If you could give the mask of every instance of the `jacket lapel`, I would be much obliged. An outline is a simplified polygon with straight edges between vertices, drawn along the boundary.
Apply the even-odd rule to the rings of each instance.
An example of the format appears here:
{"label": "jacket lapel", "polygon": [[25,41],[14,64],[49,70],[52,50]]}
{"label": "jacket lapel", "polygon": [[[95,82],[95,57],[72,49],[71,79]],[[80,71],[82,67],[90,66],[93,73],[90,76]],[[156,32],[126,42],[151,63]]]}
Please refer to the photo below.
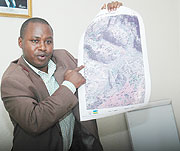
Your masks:
{"label": "jacket lapel", "polygon": [[[45,98],[49,96],[48,90],[47,89],[43,81],[40,77],[40,76],[35,73],[25,62],[23,58],[21,57],[18,61],[17,65],[18,64],[19,64],[29,77],[37,89],[38,88],[40,87],[42,89],[38,89],[36,93],[37,93],[38,100],[36,101],[41,101],[45,99]],[[56,63],[56,62],[55,58],[52,57],[52,59],[56,64],[57,66],[57,68],[54,75],[56,79],[60,86],[64,80],[64,76],[65,72],[70,68],[66,66],[61,62]],[[92,133],[96,138],[98,138],[96,130],[97,130],[96,123],[95,125],[96,121],[95,120],[91,120],[91,122],[89,121],[85,121],[80,123],[84,126],[81,128],[85,130],[82,131],[86,131],[87,128],[91,134]],[[78,121],[80,122],[79,113],[79,105],[76,105],[73,110],[73,113],[77,120]],[[75,95],[77,96],[77,92]]]}
{"label": "jacket lapel", "polygon": [[35,86],[37,88],[41,88],[36,90],[38,91],[35,92],[38,98],[37,102],[38,100],[38,102],[43,100],[47,97],[49,96],[48,90],[47,89],[43,81],[40,77],[40,76],[35,73],[25,62],[23,58],[21,57],[18,62],[18,63],[26,73],[26,75],[27,73],[32,82]]}

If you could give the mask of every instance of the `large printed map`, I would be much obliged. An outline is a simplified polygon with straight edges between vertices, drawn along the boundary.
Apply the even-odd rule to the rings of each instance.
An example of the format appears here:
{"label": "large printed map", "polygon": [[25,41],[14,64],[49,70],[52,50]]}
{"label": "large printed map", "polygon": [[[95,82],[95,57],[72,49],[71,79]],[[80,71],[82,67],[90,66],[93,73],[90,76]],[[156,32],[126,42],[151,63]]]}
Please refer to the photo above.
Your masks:
{"label": "large printed map", "polygon": [[81,120],[85,120],[103,117],[120,113],[137,108],[138,107],[147,104],[150,94],[150,81],[148,65],[146,51],[145,38],[144,29],[141,18],[133,11],[124,7],[120,7],[116,12],[110,13],[106,11],[101,11],[88,27],[86,31],[83,35],[80,43],[80,47],[78,61],[79,59],[79,65],[84,63],[85,67],[82,73],[86,80],[86,84],[79,89],[80,111]]}

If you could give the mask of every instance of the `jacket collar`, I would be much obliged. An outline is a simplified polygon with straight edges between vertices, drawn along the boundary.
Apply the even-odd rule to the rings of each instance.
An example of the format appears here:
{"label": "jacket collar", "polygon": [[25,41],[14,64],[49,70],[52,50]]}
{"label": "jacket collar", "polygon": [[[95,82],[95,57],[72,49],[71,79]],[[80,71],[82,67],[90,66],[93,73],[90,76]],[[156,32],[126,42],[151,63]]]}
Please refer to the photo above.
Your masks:
{"label": "jacket collar", "polygon": [[39,98],[38,98],[39,100],[37,101],[42,101],[44,99],[49,96],[48,90],[47,89],[43,81],[40,77],[40,76],[35,73],[28,65],[21,56],[18,61],[17,64],[21,66],[23,70],[31,80],[36,87],[42,86],[41,87],[41,89],[38,89],[40,95],[41,94],[43,95]]}

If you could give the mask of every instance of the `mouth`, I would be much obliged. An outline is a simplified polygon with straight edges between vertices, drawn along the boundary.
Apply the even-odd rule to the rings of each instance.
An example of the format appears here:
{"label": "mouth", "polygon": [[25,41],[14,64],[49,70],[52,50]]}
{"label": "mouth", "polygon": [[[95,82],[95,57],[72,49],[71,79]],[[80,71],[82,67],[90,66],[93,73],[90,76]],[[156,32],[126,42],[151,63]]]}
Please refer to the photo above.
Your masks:
{"label": "mouth", "polygon": [[37,56],[38,60],[43,61],[47,58],[48,55],[46,54],[38,54]]}

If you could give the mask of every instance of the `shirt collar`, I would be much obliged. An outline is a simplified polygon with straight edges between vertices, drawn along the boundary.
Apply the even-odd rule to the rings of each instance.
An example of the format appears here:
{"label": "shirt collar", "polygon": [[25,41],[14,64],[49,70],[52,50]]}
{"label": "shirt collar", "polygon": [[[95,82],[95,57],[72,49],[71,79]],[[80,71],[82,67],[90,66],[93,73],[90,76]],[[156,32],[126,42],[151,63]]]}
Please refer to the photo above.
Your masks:
{"label": "shirt collar", "polygon": [[56,69],[56,64],[51,60],[49,60],[48,65],[48,73],[46,73],[38,69],[29,63],[28,62],[23,56],[22,57],[24,60],[30,67],[34,72],[41,76],[45,74],[51,76],[53,75]]}

